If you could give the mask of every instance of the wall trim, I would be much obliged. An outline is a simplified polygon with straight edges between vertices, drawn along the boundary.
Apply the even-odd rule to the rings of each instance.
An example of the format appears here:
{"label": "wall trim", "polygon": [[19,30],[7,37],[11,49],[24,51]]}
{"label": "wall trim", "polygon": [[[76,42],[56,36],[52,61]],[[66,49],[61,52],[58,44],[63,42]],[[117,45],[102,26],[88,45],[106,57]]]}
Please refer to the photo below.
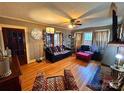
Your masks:
{"label": "wall trim", "polygon": [[67,28],[55,25],[46,24],[44,23],[36,22],[24,19],[18,18],[13,17],[5,16],[0,15],[0,17],[5,18],[7,18],[13,20],[26,22],[35,24],[39,25],[43,24],[41,25],[46,27],[49,26],[57,28],[60,28],[64,30],[70,30]]}

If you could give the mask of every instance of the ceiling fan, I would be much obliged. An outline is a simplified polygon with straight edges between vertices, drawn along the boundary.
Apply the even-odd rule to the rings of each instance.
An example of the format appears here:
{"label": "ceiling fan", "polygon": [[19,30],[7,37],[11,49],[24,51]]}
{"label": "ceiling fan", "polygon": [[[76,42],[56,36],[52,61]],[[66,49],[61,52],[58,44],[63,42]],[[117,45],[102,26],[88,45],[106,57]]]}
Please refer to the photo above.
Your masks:
{"label": "ceiling fan", "polygon": [[70,19],[70,22],[68,26],[70,28],[74,28],[74,27],[82,25],[78,19]]}
{"label": "ceiling fan", "polygon": [[[58,23],[58,25],[68,23],[68,28],[72,28],[71,29],[77,26],[81,26],[83,23],[82,22],[82,18],[84,22],[84,20],[87,21],[95,19],[100,19],[103,17],[97,17],[87,18],[87,17],[102,11],[109,8],[109,7],[111,3],[104,3],[103,5],[103,3],[99,5],[94,7],[94,8],[91,9],[86,12],[78,17],[74,18],[71,17],[73,16],[71,16],[66,12],[62,9],[53,4],[52,4],[48,7],[50,7],[51,10],[52,8],[52,11],[59,15],[64,17],[65,18],[70,20],[67,22]],[[108,4],[107,5],[107,6],[104,5]]]}

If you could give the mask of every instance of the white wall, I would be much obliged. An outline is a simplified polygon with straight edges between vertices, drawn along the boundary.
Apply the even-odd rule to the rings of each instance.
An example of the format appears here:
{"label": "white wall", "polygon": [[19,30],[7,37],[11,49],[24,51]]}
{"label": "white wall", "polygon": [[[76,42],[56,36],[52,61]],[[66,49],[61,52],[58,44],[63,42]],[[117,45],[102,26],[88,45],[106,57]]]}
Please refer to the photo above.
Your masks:
{"label": "white wall", "polygon": [[[121,53],[124,51],[124,44],[108,44],[107,48],[106,48],[103,56],[102,63],[106,65],[110,65],[109,66],[114,64],[117,60],[116,57],[115,57],[118,52],[118,47],[122,46]],[[120,53],[120,52],[119,51],[119,53]]]}

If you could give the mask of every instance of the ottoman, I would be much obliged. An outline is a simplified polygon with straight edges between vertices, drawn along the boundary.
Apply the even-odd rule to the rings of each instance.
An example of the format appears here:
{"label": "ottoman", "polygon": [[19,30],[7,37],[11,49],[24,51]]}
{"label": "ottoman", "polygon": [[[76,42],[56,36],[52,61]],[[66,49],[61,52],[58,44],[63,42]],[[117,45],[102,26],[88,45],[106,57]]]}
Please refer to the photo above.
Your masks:
{"label": "ottoman", "polygon": [[87,53],[83,52],[77,52],[76,55],[77,60],[78,59],[82,59],[86,61],[90,61],[92,57],[92,54]]}

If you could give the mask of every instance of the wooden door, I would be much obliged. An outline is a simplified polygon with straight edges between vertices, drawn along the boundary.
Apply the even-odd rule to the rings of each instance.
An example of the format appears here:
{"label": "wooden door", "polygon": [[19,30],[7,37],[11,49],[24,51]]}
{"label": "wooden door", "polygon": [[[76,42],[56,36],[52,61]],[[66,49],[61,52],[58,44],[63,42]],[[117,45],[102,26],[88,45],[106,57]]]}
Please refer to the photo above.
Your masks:
{"label": "wooden door", "polygon": [[27,64],[27,60],[26,49],[25,34],[25,30],[23,29],[8,28],[3,27],[2,30],[4,42],[5,48],[8,47],[9,47],[9,50],[10,48],[12,52],[12,56],[17,55],[20,63],[21,65],[26,64]]}

